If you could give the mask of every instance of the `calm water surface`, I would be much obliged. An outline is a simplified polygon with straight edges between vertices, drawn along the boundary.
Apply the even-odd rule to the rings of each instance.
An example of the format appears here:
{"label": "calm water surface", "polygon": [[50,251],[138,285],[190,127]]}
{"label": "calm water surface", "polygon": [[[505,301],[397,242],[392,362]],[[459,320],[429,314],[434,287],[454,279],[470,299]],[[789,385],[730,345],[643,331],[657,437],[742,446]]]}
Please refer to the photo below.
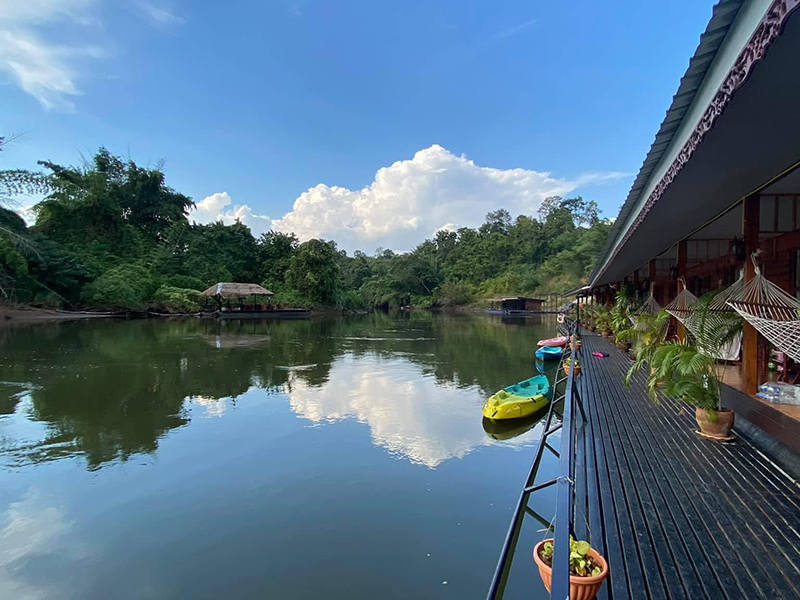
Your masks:
{"label": "calm water surface", "polygon": [[[499,429],[484,425],[479,411],[487,396],[503,386],[537,373],[533,356],[537,339],[555,333],[554,319],[505,320],[487,316],[449,316],[419,313],[322,320],[242,323],[193,320],[159,321],[86,321],[0,328],[0,598],[277,598],[286,599],[419,598],[483,598],[542,425],[535,419]],[[546,598],[530,554],[542,526],[530,517],[524,527],[505,598]],[[553,498],[546,492],[535,496],[530,505],[549,522]],[[542,478],[554,476],[555,459],[546,452]]]}

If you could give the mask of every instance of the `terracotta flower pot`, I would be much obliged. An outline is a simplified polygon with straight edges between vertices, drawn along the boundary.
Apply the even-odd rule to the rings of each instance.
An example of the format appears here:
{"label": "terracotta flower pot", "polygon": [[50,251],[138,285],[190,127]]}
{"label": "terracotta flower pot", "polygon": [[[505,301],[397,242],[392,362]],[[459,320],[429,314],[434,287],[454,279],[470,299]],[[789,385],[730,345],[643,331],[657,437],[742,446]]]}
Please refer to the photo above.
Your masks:
{"label": "terracotta flower pot", "polygon": [[629,351],[631,344],[628,342],[619,341],[615,344],[620,351],[625,352]]}
{"label": "terracotta flower pot", "polygon": [[[701,432],[708,437],[724,439],[728,438],[734,423],[735,417],[735,413],[731,410],[725,409],[721,411],[709,411],[700,408],[696,408],[696,420]],[[716,412],[717,419],[713,421],[709,421],[709,414]]]}
{"label": "terracotta flower pot", "polygon": [[571,350],[576,351],[580,350],[582,346],[582,342],[580,340],[576,342],[570,342],[570,346]]}
{"label": "terracotta flower pot", "polygon": [[[569,363],[564,362],[563,366],[563,370],[567,376],[570,372],[570,368]],[[575,368],[575,376],[579,375],[581,370],[581,366],[579,365],[578,364]]]}
{"label": "terracotta flower pot", "polygon": [[[595,562],[601,565],[602,571],[599,575],[587,577],[570,576],[570,585],[569,596],[570,600],[592,600],[596,595],[603,582],[608,575],[608,565],[604,558],[595,550],[591,549],[588,554]],[[534,548],[533,555],[535,561],[539,569],[540,575],[549,594],[551,589],[552,569],[542,561],[539,555],[539,551],[542,545],[547,541],[552,541],[552,539],[540,541]]]}

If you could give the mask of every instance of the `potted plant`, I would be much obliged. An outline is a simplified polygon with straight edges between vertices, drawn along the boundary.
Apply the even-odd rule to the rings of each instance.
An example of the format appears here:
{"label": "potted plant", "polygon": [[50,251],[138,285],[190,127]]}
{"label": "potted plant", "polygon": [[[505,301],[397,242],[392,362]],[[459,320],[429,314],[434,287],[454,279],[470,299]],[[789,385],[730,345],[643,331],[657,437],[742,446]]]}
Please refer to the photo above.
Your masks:
{"label": "potted plant", "polygon": [[593,332],[595,329],[595,324],[596,312],[597,308],[595,304],[590,304],[582,309],[581,316],[581,324],[588,330]]}
{"label": "potted plant", "polygon": [[570,349],[574,351],[577,351],[581,349],[582,345],[582,341],[579,339],[576,340],[574,335],[570,337]]}
{"label": "potted plant", "polygon": [[695,407],[696,419],[701,434],[712,439],[728,439],[734,423],[734,412],[721,406],[721,381],[726,364],[716,361],[721,349],[730,343],[741,332],[742,320],[735,314],[718,315],[712,322],[707,319],[711,313],[709,307],[714,295],[706,295],[695,303],[699,325],[693,342],[688,336],[684,342],[672,341],[661,343],[650,356],[651,373],[648,379],[648,393],[654,398],[658,388],[662,388],[666,394],[678,398]]}
{"label": "potted plant", "polygon": [[603,337],[609,337],[611,334],[610,315],[608,309],[602,307],[598,309],[597,316],[595,320],[596,326],[597,331],[599,331]]}
{"label": "potted plant", "polygon": [[696,420],[701,433],[709,437],[720,439],[728,438],[735,419],[733,411],[723,408],[720,403],[721,383],[715,372],[716,363],[715,359],[686,342],[670,341],[658,346],[650,360],[652,369],[647,386],[651,397],[655,398],[657,389],[663,389],[665,394],[678,398],[695,408]]}
{"label": "potted plant", "polygon": [[[585,541],[576,541],[570,536],[570,583],[569,598],[573,600],[592,600],[596,595],[604,580],[608,575],[608,565],[603,557]],[[533,556],[546,589],[550,593],[552,578],[553,538],[540,541],[534,549]]]}
{"label": "potted plant", "polygon": [[582,322],[583,326],[591,332],[595,331],[594,321],[596,316],[597,308],[598,307],[594,304],[584,306],[586,307],[582,309]]}
{"label": "potted plant", "polygon": [[633,344],[633,356],[634,362],[627,372],[625,379],[626,386],[630,389],[630,381],[633,375],[650,363],[653,354],[659,346],[665,341],[671,316],[663,309],[656,314],[644,313],[637,316],[636,324],[624,331],[619,335]]}
{"label": "potted plant", "polygon": [[[563,363],[563,370],[566,375],[570,375],[570,361],[566,359]],[[575,360],[575,376],[579,375],[581,370],[581,366],[577,358]]]}
{"label": "potted plant", "polygon": [[631,293],[628,287],[623,287],[617,293],[609,315],[610,324],[613,331],[613,337],[612,342],[616,343],[618,348],[622,351],[627,352],[630,347],[630,342],[619,339],[619,334],[632,326],[631,311]]}

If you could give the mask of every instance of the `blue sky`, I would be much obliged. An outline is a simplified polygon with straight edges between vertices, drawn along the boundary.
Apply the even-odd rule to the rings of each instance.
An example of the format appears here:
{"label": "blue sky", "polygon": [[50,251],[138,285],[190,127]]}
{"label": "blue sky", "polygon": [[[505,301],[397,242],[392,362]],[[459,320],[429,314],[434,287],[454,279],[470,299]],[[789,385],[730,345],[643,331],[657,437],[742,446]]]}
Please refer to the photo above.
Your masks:
{"label": "blue sky", "polygon": [[273,2],[160,0],[0,0],[0,133],[26,133],[0,157],[0,168],[32,168],[40,158],[73,165],[101,145],[146,165],[164,158],[169,184],[201,203],[196,220],[241,218],[257,232],[271,227],[339,240],[347,249],[408,248],[443,226],[477,225],[487,211],[500,207],[532,213],[545,194],[579,194],[598,201],[606,216],[614,216],[626,195],[711,13],[712,1],[634,2],[474,2],[466,1],[374,2],[283,0]]}

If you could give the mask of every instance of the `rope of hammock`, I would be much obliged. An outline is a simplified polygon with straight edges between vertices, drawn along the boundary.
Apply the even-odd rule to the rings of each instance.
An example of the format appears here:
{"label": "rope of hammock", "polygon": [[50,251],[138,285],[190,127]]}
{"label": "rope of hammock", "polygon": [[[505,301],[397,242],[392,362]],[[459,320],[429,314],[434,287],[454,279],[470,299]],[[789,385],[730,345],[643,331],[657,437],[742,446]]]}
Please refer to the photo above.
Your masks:
{"label": "rope of hammock", "polygon": [[743,280],[741,276],[735,283],[719,292],[709,304],[704,318],[700,311],[696,310],[694,306],[699,299],[689,291],[682,278],[683,289],[673,301],[666,306],[665,310],[679,321],[685,328],[692,339],[694,339],[701,351],[719,360],[738,360],[741,349],[742,335],[740,331],[734,338],[715,350],[712,342],[710,348],[703,348],[702,340],[708,338],[716,333],[726,331],[731,320],[736,315],[727,304],[730,299],[739,297],[744,287]]}
{"label": "rope of hammock", "polygon": [[784,352],[794,360],[800,362],[800,301],[788,294],[763,276],[753,255],[752,259],[755,267],[755,276],[743,287],[739,293],[727,299],[727,304],[758,331],[780,351]]}
{"label": "rope of hammock", "polygon": [[656,315],[662,308],[658,302],[654,299],[654,285],[652,282],[651,284],[648,298],[632,315],[649,314]]}
{"label": "rope of hammock", "polygon": [[683,290],[668,304],[664,308],[667,312],[678,320],[682,324],[689,329],[688,321],[692,313],[692,308],[698,299],[687,287],[682,277],[681,280]]}

